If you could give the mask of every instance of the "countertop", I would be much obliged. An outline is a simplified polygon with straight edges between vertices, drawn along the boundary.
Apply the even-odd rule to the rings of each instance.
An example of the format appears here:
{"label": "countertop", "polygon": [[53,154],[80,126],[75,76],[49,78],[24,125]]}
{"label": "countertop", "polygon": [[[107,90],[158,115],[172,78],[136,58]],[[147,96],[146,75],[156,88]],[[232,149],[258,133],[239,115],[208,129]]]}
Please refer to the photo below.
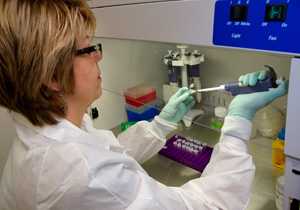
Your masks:
{"label": "countertop", "polygon": [[[276,210],[275,199],[275,186],[277,177],[283,175],[283,171],[275,168],[272,166],[271,155],[272,147],[271,149],[272,140],[267,138],[257,136],[251,140],[249,144],[250,152],[253,155],[256,168],[255,178],[253,184],[251,198],[248,210]],[[181,164],[157,154],[142,165],[149,175],[164,184],[170,186],[180,186],[190,180],[201,176],[198,172]],[[212,146],[218,142],[220,134],[219,132],[206,128],[195,125],[188,129],[180,129],[174,132],[174,133],[188,137],[195,138]]]}

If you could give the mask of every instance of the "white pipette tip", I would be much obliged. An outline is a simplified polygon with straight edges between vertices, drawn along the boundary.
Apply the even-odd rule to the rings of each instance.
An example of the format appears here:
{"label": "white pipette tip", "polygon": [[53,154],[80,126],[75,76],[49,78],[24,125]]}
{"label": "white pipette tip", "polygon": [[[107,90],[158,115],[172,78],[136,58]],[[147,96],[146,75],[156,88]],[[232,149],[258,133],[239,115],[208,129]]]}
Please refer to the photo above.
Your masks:
{"label": "white pipette tip", "polygon": [[192,89],[190,90],[191,94],[193,94],[197,93],[197,91]]}
{"label": "white pipette tip", "polygon": [[192,94],[196,92],[208,92],[213,91],[224,90],[225,89],[225,85],[219,85],[221,86],[210,88],[209,88],[194,90],[192,88]]}
{"label": "white pipette tip", "polygon": [[190,84],[189,88],[191,92],[191,94],[193,94],[197,92],[197,91],[193,89],[195,85],[194,84],[193,82],[192,84]]}

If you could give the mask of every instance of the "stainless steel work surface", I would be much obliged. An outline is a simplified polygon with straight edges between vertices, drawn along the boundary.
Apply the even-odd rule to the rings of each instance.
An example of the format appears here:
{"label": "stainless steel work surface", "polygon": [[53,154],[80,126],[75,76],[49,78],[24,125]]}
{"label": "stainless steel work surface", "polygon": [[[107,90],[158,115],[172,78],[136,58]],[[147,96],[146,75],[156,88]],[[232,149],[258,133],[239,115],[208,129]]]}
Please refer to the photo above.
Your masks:
{"label": "stainless steel work surface", "polygon": [[[248,210],[276,210],[275,201],[275,190],[276,180],[278,176],[283,175],[283,172],[272,167],[271,156],[272,147],[271,149],[272,140],[264,137],[256,137],[250,141],[249,148],[250,148],[250,152],[253,156],[256,167],[256,175],[253,183],[251,199]],[[156,155],[145,163],[144,162],[143,167],[152,177],[168,186],[180,186],[190,180],[196,178],[200,177],[200,174],[196,171],[160,155]],[[174,132],[187,137],[196,138],[212,146],[218,142],[220,134],[219,132],[197,126],[192,126],[192,128],[179,130]]]}

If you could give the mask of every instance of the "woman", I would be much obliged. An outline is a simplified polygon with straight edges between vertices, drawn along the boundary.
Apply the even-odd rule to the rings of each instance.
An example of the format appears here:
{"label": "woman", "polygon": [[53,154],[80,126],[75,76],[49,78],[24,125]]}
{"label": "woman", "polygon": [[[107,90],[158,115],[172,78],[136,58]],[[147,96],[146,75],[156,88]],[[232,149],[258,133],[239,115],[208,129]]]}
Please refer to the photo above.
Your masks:
{"label": "woman", "polygon": [[[213,209],[240,210],[245,208],[248,200],[254,172],[254,167],[251,156],[247,153],[247,141],[250,137],[251,121],[256,111],[278,97],[286,93],[286,84],[281,82],[278,88],[265,92],[246,95],[236,97],[231,104],[224,125],[220,141],[215,147],[211,160],[201,177],[191,181],[181,187],[168,187],[150,178],[138,163],[147,160],[159,151],[165,143],[166,134],[175,129],[177,124],[194,104],[190,91],[186,88],[180,89],[170,100],[161,113],[151,122],[140,122],[116,138],[110,131],[100,130],[93,128],[91,119],[85,113],[89,105],[101,95],[101,74],[97,64],[101,59],[100,45],[90,46],[91,38],[95,29],[95,18],[83,0],[1,0],[0,8],[0,104],[11,112],[17,131],[17,138],[14,142],[1,179],[0,200],[0,210],[10,210],[53,209],[57,210],[96,209],[110,210],[133,209],[143,210],[166,209],[200,209],[204,210]],[[255,85],[258,80],[264,79],[265,71],[242,76],[240,81],[246,85]]]}

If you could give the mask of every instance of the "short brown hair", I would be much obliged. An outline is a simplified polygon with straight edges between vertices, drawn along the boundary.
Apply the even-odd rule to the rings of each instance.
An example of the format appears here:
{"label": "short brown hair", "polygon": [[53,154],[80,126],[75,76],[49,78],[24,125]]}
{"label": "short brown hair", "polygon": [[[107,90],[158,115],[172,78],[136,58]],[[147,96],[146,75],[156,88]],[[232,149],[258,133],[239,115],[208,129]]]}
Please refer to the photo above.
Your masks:
{"label": "short brown hair", "polygon": [[[20,113],[26,117],[32,124],[40,126],[47,124],[53,124],[57,123],[56,117],[64,117],[67,109],[62,94],[65,93],[71,93],[74,87],[73,64],[73,59],[75,55],[78,44],[78,39],[94,33],[95,27],[95,18],[90,10],[84,0],[0,0],[0,104],[10,110]],[[49,88],[49,84],[54,81],[62,88],[62,93]]]}

